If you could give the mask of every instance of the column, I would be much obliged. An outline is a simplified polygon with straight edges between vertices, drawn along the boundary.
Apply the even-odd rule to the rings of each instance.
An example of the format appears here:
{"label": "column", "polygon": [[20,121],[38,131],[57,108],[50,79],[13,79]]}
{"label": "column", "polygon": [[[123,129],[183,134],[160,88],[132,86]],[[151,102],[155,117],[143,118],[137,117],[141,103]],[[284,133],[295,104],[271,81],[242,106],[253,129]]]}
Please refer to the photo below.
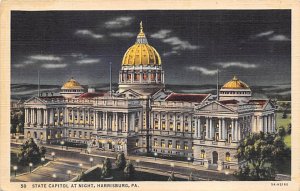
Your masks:
{"label": "column", "polygon": [[80,119],[80,115],[79,108],[77,108],[77,125],[79,125]]}
{"label": "column", "polygon": [[232,140],[235,140],[235,136],[234,135],[235,131],[234,130],[234,123],[235,125],[234,120],[235,119],[231,118],[231,134]]}
{"label": "column", "polygon": [[129,113],[126,113],[126,124],[125,128],[126,126],[125,131],[128,132],[129,130]]}
{"label": "column", "polygon": [[57,111],[57,123],[59,127],[60,125],[60,109],[58,107],[56,111]]}
{"label": "column", "polygon": [[95,115],[94,124],[94,128],[98,130],[99,128],[99,122],[98,124],[99,116],[99,112],[97,111],[95,111]]}
{"label": "column", "polygon": [[198,134],[198,128],[199,128],[198,124],[199,126],[198,122],[198,118],[195,118],[195,128],[194,137],[196,137],[194,138],[199,137]]}
{"label": "column", "polygon": [[158,112],[158,126],[159,124],[158,129],[161,130],[161,112]]}
{"label": "column", "polygon": [[83,115],[82,113],[83,117],[83,124],[85,127],[85,114],[86,110],[85,112],[86,108],[83,108]]}
{"label": "column", "polygon": [[225,140],[226,138],[226,127],[225,120],[226,119],[222,118],[222,140]]}
{"label": "column", "polygon": [[27,109],[26,107],[24,111],[25,113],[25,118],[24,121],[26,125],[27,122]]}
{"label": "column", "polygon": [[205,139],[209,139],[209,120],[207,116],[205,117],[206,119],[206,134]]}
{"label": "column", "polygon": [[269,132],[272,133],[273,132],[272,127],[272,114],[270,114],[269,117]]}
{"label": "column", "polygon": [[237,140],[238,142],[239,138],[238,134],[239,132],[238,119],[236,119],[235,122],[235,140]]}
{"label": "column", "polygon": [[125,132],[126,119],[126,115],[127,114],[123,113],[122,124],[122,132]]}
{"label": "column", "polygon": [[218,118],[218,127],[219,125],[218,131],[219,135],[219,139],[222,139],[222,125],[221,120],[222,119]]}
{"label": "column", "polygon": [[263,125],[263,116],[259,116],[259,119],[260,131],[264,132]]}
{"label": "column", "polygon": [[46,124],[49,125],[49,113],[47,107],[46,110]]}
{"label": "column", "polygon": [[87,114],[88,118],[87,123],[88,123],[88,127],[90,127],[90,112],[91,112],[89,107]]}
{"label": "column", "polygon": [[103,130],[107,130],[105,123],[105,119],[107,118],[105,118],[105,114],[106,113],[102,112],[102,128]]}
{"label": "column", "polygon": [[107,131],[109,126],[108,123],[108,112],[105,112],[105,123],[106,129]]}
{"label": "column", "polygon": [[181,124],[180,122],[181,126],[181,132],[184,132],[184,113],[181,113]]}
{"label": "column", "polygon": [[116,116],[114,115],[117,113],[113,112],[112,115],[112,121],[111,125],[112,123],[111,127],[112,131],[115,131],[115,124],[116,126],[115,121]]}
{"label": "column", "polygon": [[98,111],[94,110],[94,118],[93,116],[94,120],[94,129],[97,129],[96,124],[96,112]]}
{"label": "column", "polygon": [[212,119],[210,116],[209,121],[209,125],[210,133],[209,138],[212,139],[213,135],[213,130]]}
{"label": "column", "polygon": [[74,127],[74,118],[75,120],[74,115],[74,108],[72,108],[72,123]]}
{"label": "column", "polygon": [[201,122],[201,117],[199,117],[198,120],[198,137],[202,138],[202,134],[200,133],[203,131],[202,127],[203,129]]}
{"label": "column", "polygon": [[173,129],[176,133],[177,132],[177,128],[176,119],[177,116],[175,112],[174,112],[173,125]]}

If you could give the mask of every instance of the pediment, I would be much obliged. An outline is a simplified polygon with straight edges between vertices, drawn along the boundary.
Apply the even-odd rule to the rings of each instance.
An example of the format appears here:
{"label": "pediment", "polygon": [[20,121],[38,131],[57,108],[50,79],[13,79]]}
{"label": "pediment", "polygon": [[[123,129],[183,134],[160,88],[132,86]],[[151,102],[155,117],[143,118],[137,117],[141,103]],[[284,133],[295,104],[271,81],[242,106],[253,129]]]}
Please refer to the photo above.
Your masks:
{"label": "pediment", "polygon": [[235,110],[220,103],[215,101],[211,102],[210,102],[203,105],[198,106],[198,107],[194,109],[199,112],[210,112],[219,113],[217,112],[224,113],[236,113]]}
{"label": "pediment", "polygon": [[264,110],[269,110],[274,109],[274,106],[269,102],[265,105]]}
{"label": "pediment", "polygon": [[40,105],[44,105],[47,103],[42,99],[37,97],[33,97],[31,98],[27,100],[26,100],[24,104],[30,105],[28,104]]}
{"label": "pediment", "polygon": [[133,98],[137,98],[141,96],[142,96],[142,95],[130,89],[126,90],[122,92],[117,96],[120,97],[124,97]]}

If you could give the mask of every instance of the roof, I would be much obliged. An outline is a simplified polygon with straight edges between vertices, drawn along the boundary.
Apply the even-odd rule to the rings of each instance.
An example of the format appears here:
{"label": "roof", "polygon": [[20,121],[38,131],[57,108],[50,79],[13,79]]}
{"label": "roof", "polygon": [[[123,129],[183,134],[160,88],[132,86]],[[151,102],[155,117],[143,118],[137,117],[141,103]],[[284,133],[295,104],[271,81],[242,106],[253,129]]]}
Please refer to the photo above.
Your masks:
{"label": "roof", "polygon": [[164,100],[167,101],[175,101],[192,102],[201,102],[205,100],[209,95],[210,94],[186,94],[176,93],[172,93]]}
{"label": "roof", "polygon": [[249,86],[247,84],[240,80],[235,76],[234,76],[232,80],[229,81],[223,85],[222,89],[249,89]]}
{"label": "roof", "polygon": [[104,96],[104,93],[89,92],[81,94],[78,98],[81,99],[90,99],[96,97],[100,97]]}
{"label": "roof", "polygon": [[232,100],[225,100],[219,101],[220,103],[224,105],[231,104],[236,104],[240,102],[234,99]]}
{"label": "roof", "polygon": [[62,87],[62,89],[82,89],[84,88],[80,85],[81,84],[74,79],[72,77],[70,80],[65,83],[64,84]]}
{"label": "roof", "polygon": [[256,99],[258,100],[254,99],[256,100],[248,100],[250,101],[247,103],[252,104],[263,106],[270,100],[262,99]]}

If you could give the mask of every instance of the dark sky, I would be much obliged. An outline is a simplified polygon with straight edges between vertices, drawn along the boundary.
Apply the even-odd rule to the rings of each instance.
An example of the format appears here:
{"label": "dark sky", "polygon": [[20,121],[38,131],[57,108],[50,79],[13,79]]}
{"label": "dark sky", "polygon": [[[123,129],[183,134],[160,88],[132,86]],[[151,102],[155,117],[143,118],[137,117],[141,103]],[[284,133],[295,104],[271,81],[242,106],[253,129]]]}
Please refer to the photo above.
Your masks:
{"label": "dark sky", "polygon": [[139,22],[143,21],[144,28],[149,44],[155,47],[161,56],[163,67],[165,71],[165,81],[169,84],[215,84],[217,67],[220,71],[220,79],[221,83],[228,81],[234,74],[250,85],[270,85],[291,83],[291,23],[290,11],[286,10],[234,11],[228,10],[224,11],[47,11],[35,12],[13,11],[11,21],[12,83],[37,83],[37,71],[40,70],[42,84],[61,84],[73,76],[82,84],[88,85],[109,82],[109,64],[111,60],[113,67],[113,81],[118,82],[118,75],[123,55],[130,46],[134,44],[139,28]]}

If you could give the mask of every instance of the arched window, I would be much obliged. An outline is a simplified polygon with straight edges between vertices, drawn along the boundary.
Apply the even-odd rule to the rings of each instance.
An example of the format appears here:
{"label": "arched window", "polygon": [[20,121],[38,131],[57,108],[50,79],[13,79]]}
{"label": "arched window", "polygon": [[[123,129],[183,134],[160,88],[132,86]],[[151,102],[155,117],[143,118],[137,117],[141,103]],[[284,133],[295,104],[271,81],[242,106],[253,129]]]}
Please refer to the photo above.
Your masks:
{"label": "arched window", "polygon": [[231,161],[230,153],[228,152],[227,151],[225,160],[229,162]]}
{"label": "arched window", "polygon": [[205,150],[201,150],[200,158],[204,159],[205,157]]}

